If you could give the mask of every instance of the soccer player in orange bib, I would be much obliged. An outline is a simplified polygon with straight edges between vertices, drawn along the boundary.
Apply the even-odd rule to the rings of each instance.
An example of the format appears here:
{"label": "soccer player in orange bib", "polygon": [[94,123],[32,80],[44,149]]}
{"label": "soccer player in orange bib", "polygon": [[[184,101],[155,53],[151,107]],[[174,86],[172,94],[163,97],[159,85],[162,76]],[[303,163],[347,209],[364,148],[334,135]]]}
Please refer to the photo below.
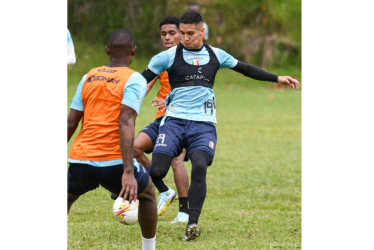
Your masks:
{"label": "soccer player in orange bib", "polygon": [[155,249],[155,238],[157,222],[157,216],[156,201],[153,184],[146,169],[133,158],[133,152],[135,120],[146,92],[146,81],[139,73],[129,68],[131,62],[136,50],[133,36],[128,30],[120,29],[115,31],[110,35],[105,49],[110,58],[110,64],[92,69],[83,77],[78,86],[68,117],[68,142],[74,133],[81,119],[82,127],[72,146],[68,161],[70,165],[68,171],[68,212],[75,201],[83,194],[96,188],[100,185],[111,192],[117,194],[130,202],[139,199],[138,217],[142,235],[143,249]]}

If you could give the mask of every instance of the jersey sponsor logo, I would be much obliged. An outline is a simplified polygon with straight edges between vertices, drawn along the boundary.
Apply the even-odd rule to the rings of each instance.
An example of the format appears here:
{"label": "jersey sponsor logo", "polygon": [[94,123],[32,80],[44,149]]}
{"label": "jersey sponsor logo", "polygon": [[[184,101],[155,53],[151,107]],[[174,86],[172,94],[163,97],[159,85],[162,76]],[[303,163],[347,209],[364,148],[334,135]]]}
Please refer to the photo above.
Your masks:
{"label": "jersey sponsor logo", "polygon": [[201,69],[202,71],[202,67],[199,67],[197,71],[199,71],[197,72],[201,74],[202,73]]}
{"label": "jersey sponsor logo", "polygon": [[164,144],[164,142],[166,135],[164,134],[159,134],[157,138],[155,147],[157,146],[161,146],[166,147],[167,145],[168,144]]}
{"label": "jersey sponsor logo", "polygon": [[110,73],[114,73],[118,70],[108,69],[98,69],[98,72],[105,72]]}
{"label": "jersey sponsor logo", "polygon": [[188,75],[190,76],[186,76],[185,78],[187,81],[192,80],[200,80],[202,79],[208,82],[210,81],[210,79],[205,77],[204,75]]}
{"label": "jersey sponsor logo", "polygon": [[88,77],[87,82],[88,83],[95,81],[103,81],[110,82],[116,84],[120,83],[118,82],[120,81],[113,78],[111,78],[104,76],[100,76],[92,75]]}
{"label": "jersey sponsor logo", "polygon": [[191,56],[187,56],[187,60],[194,59],[203,58],[203,56],[199,55],[189,55]]}
{"label": "jersey sponsor logo", "polygon": [[212,141],[209,142],[209,147],[214,150],[215,146],[214,142]]}

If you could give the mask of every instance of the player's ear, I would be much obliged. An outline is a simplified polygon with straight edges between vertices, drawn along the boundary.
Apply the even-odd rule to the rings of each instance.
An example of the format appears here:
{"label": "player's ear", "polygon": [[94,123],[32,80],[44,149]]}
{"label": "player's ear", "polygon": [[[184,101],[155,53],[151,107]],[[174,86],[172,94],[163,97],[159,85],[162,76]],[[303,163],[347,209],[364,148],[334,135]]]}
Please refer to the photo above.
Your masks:
{"label": "player's ear", "polygon": [[109,55],[110,55],[110,53],[108,45],[106,45],[105,48],[106,53]]}
{"label": "player's ear", "polygon": [[137,47],[138,46],[134,45],[131,52],[131,56],[134,56],[136,52]]}
{"label": "player's ear", "polygon": [[200,28],[201,34],[204,34],[205,30],[205,28],[203,24],[201,30]]}

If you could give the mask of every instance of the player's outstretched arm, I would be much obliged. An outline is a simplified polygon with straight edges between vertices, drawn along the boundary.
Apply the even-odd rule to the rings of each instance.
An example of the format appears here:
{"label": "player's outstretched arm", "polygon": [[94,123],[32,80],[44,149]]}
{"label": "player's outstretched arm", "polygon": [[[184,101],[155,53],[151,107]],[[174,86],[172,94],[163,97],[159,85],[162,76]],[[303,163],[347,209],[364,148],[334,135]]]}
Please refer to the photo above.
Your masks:
{"label": "player's outstretched arm", "polygon": [[79,111],[74,109],[70,109],[70,110],[67,121],[67,142],[69,142],[69,141],[76,130],[77,127],[80,121],[83,116],[83,111]]}
{"label": "player's outstretched arm", "polygon": [[132,201],[137,199],[137,184],[136,180],[134,176],[133,153],[134,149],[135,121],[137,114],[135,110],[125,105],[121,105],[121,110],[119,126],[120,144],[124,170],[122,178],[122,188],[119,196],[124,198],[128,197],[130,204]]}
{"label": "player's outstretched arm", "polygon": [[241,73],[246,76],[257,80],[263,81],[267,81],[279,83],[281,85],[287,86],[292,88],[294,89],[298,89],[300,85],[298,81],[295,79],[289,76],[279,76],[275,74],[266,71],[254,65],[248,64],[238,61],[237,65],[233,68],[232,69],[237,72]]}
{"label": "player's outstretched arm", "polygon": [[277,82],[278,80],[278,75],[268,72],[254,65],[248,64],[238,61],[237,65],[233,68],[232,69],[237,72],[241,73],[246,76],[257,80],[264,81]]}

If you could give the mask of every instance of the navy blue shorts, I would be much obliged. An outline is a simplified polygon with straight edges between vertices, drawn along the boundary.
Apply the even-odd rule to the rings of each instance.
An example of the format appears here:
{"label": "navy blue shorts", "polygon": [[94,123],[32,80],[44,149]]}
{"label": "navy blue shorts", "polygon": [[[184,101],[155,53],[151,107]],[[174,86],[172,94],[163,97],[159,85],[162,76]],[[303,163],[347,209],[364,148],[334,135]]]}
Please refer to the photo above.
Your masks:
{"label": "navy blue shorts", "polygon": [[[159,129],[160,124],[163,117],[163,116],[157,119],[152,123],[148,124],[143,130],[139,131],[142,132],[148,135],[150,138],[153,144],[154,145],[155,145],[157,137],[158,137]],[[153,151],[145,151],[145,153],[150,153]]]}
{"label": "navy blue shorts", "polygon": [[[171,117],[167,117],[163,125],[159,129],[159,134],[152,153],[163,153],[175,157],[179,156],[183,149],[186,148],[187,152],[187,159],[189,159],[192,153],[197,149],[205,151],[210,154],[213,161],[217,140],[217,136],[215,124],[210,122],[204,122],[181,119]],[[212,161],[208,164],[211,165]]]}
{"label": "navy blue shorts", "polygon": [[[122,164],[105,167],[97,167],[87,164],[74,163],[70,163],[68,171],[68,192],[77,195],[81,195],[89,191],[96,189],[100,185],[106,189],[113,193],[119,194],[122,188],[122,182],[123,166]],[[136,180],[138,184],[138,189],[137,191],[138,195],[145,190],[148,185],[149,181],[149,176],[148,172],[143,166],[139,164],[139,170],[134,166],[134,175]]]}

